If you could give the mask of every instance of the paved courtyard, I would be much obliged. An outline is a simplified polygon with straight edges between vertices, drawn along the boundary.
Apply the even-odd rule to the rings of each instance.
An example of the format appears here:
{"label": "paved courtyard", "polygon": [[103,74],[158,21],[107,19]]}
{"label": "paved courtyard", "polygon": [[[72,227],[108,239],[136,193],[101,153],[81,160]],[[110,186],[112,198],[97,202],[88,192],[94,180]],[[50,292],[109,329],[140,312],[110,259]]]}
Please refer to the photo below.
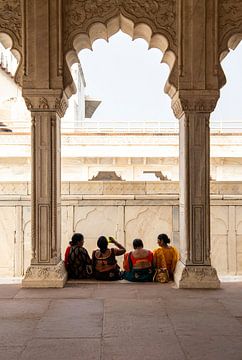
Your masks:
{"label": "paved courtyard", "polygon": [[21,289],[20,285],[0,285],[0,360],[49,360],[53,359],[64,360],[70,359],[93,360],[154,360],[242,360],[242,283],[222,283],[222,288],[218,290],[186,290],[176,289],[172,283],[166,284],[97,283],[69,283],[64,289]]}

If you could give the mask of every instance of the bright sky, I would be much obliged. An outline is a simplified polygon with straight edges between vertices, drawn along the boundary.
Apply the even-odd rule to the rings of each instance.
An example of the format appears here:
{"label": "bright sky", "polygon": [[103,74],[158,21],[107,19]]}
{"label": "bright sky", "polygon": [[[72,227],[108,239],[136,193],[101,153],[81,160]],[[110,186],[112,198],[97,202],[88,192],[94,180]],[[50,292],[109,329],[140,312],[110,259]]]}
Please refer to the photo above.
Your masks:
{"label": "bright sky", "polygon": [[[93,43],[93,51],[86,49],[81,51],[79,55],[87,85],[86,94],[103,101],[92,117],[94,121],[167,121],[174,120],[175,118],[171,109],[169,96],[164,93],[164,86],[170,70],[166,64],[161,64],[162,52],[157,49],[152,49],[148,50],[148,44],[142,39],[137,39],[132,41],[130,37],[120,31],[109,39],[108,43],[103,40],[98,40]],[[242,62],[242,44],[240,44],[235,51],[231,51],[222,63],[227,79],[227,84],[221,91],[221,96],[216,109],[210,118],[225,121],[241,120],[242,116],[242,74],[240,62]]]}

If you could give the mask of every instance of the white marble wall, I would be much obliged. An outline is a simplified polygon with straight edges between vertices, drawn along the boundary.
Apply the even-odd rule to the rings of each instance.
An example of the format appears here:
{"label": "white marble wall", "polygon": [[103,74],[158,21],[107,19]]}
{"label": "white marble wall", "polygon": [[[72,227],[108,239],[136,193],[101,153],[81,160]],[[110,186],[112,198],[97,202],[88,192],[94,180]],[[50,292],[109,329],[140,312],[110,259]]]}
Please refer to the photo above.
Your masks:
{"label": "white marble wall", "polygon": [[[131,249],[133,239],[137,237],[142,238],[146,247],[152,249],[156,246],[156,238],[159,233],[164,232],[169,234],[174,244],[179,248],[178,196],[177,192],[178,184],[170,182],[130,183],[124,183],[98,182],[94,183],[62,183],[62,256],[74,231],[81,232],[85,235],[85,245],[90,253],[96,246],[96,239],[102,234],[115,236],[127,249]],[[242,275],[242,185],[236,182],[230,183],[211,183],[211,236],[212,264],[217,270],[220,275]],[[22,276],[30,262],[31,250],[30,201],[30,183],[0,183],[0,277],[7,276]]]}

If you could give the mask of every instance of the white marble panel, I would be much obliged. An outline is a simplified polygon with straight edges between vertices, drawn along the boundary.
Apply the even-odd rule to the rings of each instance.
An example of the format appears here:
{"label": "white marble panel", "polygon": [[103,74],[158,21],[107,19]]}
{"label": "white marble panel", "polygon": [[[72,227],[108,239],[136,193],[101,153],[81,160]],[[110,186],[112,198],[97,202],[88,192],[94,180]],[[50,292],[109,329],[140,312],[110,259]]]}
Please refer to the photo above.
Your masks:
{"label": "white marble panel", "polygon": [[14,244],[15,234],[15,207],[0,207],[0,265],[0,276],[14,276],[15,274],[14,254],[15,250]]}
{"label": "white marble panel", "polygon": [[144,247],[151,249],[157,248],[157,238],[158,234],[163,233],[167,233],[170,237],[172,234],[172,206],[127,206],[125,209],[125,223],[126,245],[127,250],[132,250],[132,243],[135,238],[141,238],[144,243]]}
{"label": "white marble panel", "polygon": [[237,234],[242,234],[242,206],[236,206],[236,226]]}
{"label": "white marble panel", "polygon": [[24,254],[23,264],[24,272],[25,272],[30,264],[31,260],[31,224],[30,220],[26,222],[25,222],[23,230],[24,232],[24,250],[23,254]]}
{"label": "white marble panel", "polygon": [[85,238],[85,246],[91,255],[93,249],[97,249],[97,241],[98,237],[102,235],[107,236],[112,236],[117,239],[118,233],[118,229],[123,226],[119,222],[119,215],[118,206],[88,206],[84,207],[74,207],[74,228],[75,232],[82,232]]}
{"label": "white marble panel", "polygon": [[229,220],[228,210],[228,206],[212,206],[210,210],[211,218],[211,233],[214,235],[219,235],[219,234],[223,235],[227,234],[227,233],[229,226],[228,224]]}
{"label": "white marble panel", "polygon": [[211,259],[212,267],[213,265],[216,269],[219,275],[224,275],[228,273],[228,253],[227,249],[228,243],[227,241],[228,239],[227,235],[223,235],[219,234],[221,235],[212,235],[211,238]]}

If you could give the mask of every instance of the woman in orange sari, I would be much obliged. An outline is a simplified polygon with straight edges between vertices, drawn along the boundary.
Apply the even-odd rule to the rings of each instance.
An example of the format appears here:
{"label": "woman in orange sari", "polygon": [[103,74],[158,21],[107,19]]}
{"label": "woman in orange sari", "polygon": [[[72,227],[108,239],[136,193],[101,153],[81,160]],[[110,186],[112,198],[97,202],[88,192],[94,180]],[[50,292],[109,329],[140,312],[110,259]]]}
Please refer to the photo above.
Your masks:
{"label": "woman in orange sari", "polygon": [[179,258],[179,254],[176,248],[173,246],[167,245],[171,242],[170,241],[169,237],[165,234],[159,234],[158,237],[157,242],[159,246],[159,248],[158,248],[153,251],[154,263],[155,268],[167,268],[167,269],[169,273],[169,279],[172,280],[174,279],[174,273],[177,262]]}

